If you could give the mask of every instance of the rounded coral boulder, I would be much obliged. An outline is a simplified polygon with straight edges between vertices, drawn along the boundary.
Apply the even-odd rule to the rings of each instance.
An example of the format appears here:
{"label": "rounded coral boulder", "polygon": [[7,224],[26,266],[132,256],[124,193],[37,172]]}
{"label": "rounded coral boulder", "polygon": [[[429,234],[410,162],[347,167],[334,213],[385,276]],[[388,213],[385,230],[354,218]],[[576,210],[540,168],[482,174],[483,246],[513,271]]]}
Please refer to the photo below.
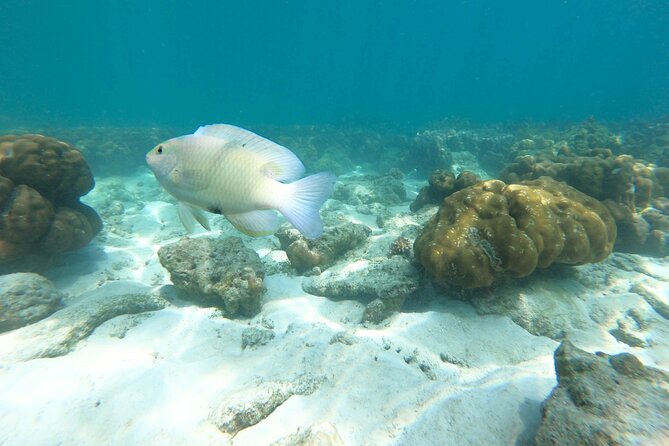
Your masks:
{"label": "rounded coral boulder", "polygon": [[62,202],[75,201],[93,188],[94,182],[92,174],[80,151],[64,142],[40,135],[29,134],[18,136],[11,135],[0,137],[0,174],[16,183],[29,185],[49,200]]}
{"label": "rounded coral boulder", "polygon": [[61,141],[39,135],[14,136],[0,136],[0,265],[2,270],[13,270],[19,260],[28,260],[20,265],[20,269],[30,270],[32,265],[41,264],[55,254],[83,247],[101,230],[101,220],[93,209],[79,202],[79,198],[94,187],[93,176],[81,153],[75,148]]}
{"label": "rounded coral boulder", "polygon": [[416,257],[430,275],[439,283],[469,288],[490,286],[498,276],[506,273],[514,277],[521,277],[531,274],[537,267],[546,268],[555,262],[577,264],[601,261],[610,254],[616,235],[616,226],[608,210],[601,203],[565,184],[545,177],[536,180],[508,185],[498,180],[489,180],[466,188],[446,198],[437,214],[428,222],[415,242],[414,249]]}

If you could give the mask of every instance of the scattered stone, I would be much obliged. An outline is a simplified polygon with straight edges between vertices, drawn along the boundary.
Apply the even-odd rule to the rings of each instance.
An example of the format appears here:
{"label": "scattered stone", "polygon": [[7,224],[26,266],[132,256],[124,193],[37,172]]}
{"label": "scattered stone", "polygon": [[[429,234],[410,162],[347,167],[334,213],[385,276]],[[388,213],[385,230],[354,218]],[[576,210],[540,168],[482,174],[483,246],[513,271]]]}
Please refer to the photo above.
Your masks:
{"label": "scattered stone", "polygon": [[253,327],[249,327],[243,331],[241,336],[242,342],[242,350],[246,349],[247,347],[254,348],[265,345],[271,341],[275,336],[274,332],[270,330],[265,329],[261,329]]}
{"label": "scattered stone", "polygon": [[319,266],[322,270],[330,266],[339,258],[347,252],[361,244],[370,236],[372,230],[364,225],[347,222],[336,226],[327,228],[322,236],[316,239],[308,239],[304,237],[295,229],[284,225],[276,234],[292,265],[300,274]]}
{"label": "scattered stone", "polygon": [[626,352],[612,356],[604,354],[591,354],[577,348],[566,340],[555,352],[555,362],[558,384],[544,403],[542,410],[542,423],[535,438],[537,446],[550,445],[616,445],[620,446],[669,444],[669,374],[660,370],[644,366],[636,357]]}
{"label": "scattered stone", "polygon": [[444,198],[458,191],[475,184],[482,179],[473,172],[464,170],[456,177],[454,173],[449,170],[437,169],[431,173],[428,179],[429,185],[422,188],[415,199],[410,205],[410,211],[416,212],[428,205],[439,205]]}
{"label": "scattered stone", "polygon": [[105,322],[120,315],[141,313],[160,310],[169,304],[163,299],[152,294],[132,294],[109,295],[101,294],[85,298],[80,301],[57,312],[45,319],[22,329],[4,335],[0,344],[0,361],[25,361],[38,358],[55,357],[65,355],[74,349],[78,342],[88,337],[99,326]]}
{"label": "scattered stone", "polygon": [[630,291],[638,294],[661,316],[665,319],[669,320],[669,296],[666,294],[662,294],[667,290],[657,289],[660,287],[654,287],[650,284],[645,282],[640,282],[633,285],[630,289]]}
{"label": "scattered stone", "polygon": [[306,280],[303,284],[303,289],[309,293],[335,299],[364,299],[372,301],[365,314],[364,320],[374,323],[378,323],[400,309],[406,297],[417,289],[419,284],[418,272],[409,259],[401,256],[394,256],[387,259],[371,260],[361,260],[352,264],[334,267],[317,277]]}
{"label": "scattered stone", "polygon": [[264,256],[261,260],[263,264],[266,275],[283,274],[290,274],[293,269],[285,251],[281,250],[272,250]]}
{"label": "scattered stone", "polygon": [[306,430],[297,432],[272,443],[271,446],[345,446],[337,430],[332,424],[326,422],[307,428]]}
{"label": "scattered stone", "polygon": [[627,310],[625,315],[617,320],[617,326],[608,332],[620,342],[622,342],[632,347],[636,347],[643,348],[648,347],[648,343],[638,332],[643,329],[648,322],[644,320],[643,316],[639,313],[638,309]]}
{"label": "scattered stone", "polygon": [[413,243],[405,237],[397,237],[392,243],[390,247],[388,256],[400,255],[407,257],[411,257]]}
{"label": "scattered stone", "polygon": [[309,374],[303,374],[290,381],[274,381],[262,383],[254,387],[240,391],[226,398],[216,407],[211,411],[210,419],[218,428],[221,432],[235,435],[242,430],[259,423],[266,418],[278,407],[294,395],[311,395],[326,380],[322,377]]}
{"label": "scattered stone", "polygon": [[263,283],[264,273],[263,264],[255,251],[245,246],[239,237],[213,238],[191,238],[185,237],[178,241],[161,247],[158,252],[160,262],[170,273],[171,279],[182,298],[207,306],[222,308],[227,316],[239,314],[250,317],[259,311],[261,297],[265,291]]}
{"label": "scattered stone", "polygon": [[426,377],[430,380],[436,380],[437,378],[432,366],[430,365],[429,361],[422,359],[420,351],[418,349],[414,349],[412,353],[403,357],[404,361],[409,365],[413,365],[423,372]]}
{"label": "scattered stone", "polygon": [[319,276],[322,272],[321,268],[318,266],[314,266],[313,268],[305,273],[303,274],[306,276]]}
{"label": "scattered stone", "polygon": [[329,344],[339,343],[350,346],[357,342],[357,338],[350,333],[345,331],[340,331],[333,335],[329,342]]}
{"label": "scattered stone", "polygon": [[374,324],[379,324],[401,308],[401,303],[398,308],[393,308],[393,304],[397,304],[394,302],[385,302],[381,299],[375,299],[366,305],[362,318],[362,321]]}
{"label": "scattered stone", "polygon": [[274,330],[274,321],[270,319],[263,315],[264,316],[261,316],[260,324],[266,329],[272,330],[273,328]]}
{"label": "scattered stone", "polygon": [[459,366],[469,368],[470,366],[467,362],[447,352],[441,352],[440,354],[440,358],[442,362],[445,362]]}
{"label": "scattered stone", "polygon": [[96,329],[99,333],[104,328],[106,329],[106,333],[111,337],[123,339],[131,329],[139,325],[151,316],[147,313],[141,313],[139,314],[121,315],[106,322],[100,327]]}
{"label": "scattered stone", "polygon": [[585,300],[578,296],[586,296],[588,292],[587,288],[576,282],[572,281],[548,280],[544,278],[528,278],[521,288],[510,283],[498,287],[492,292],[474,292],[467,296],[466,300],[473,305],[480,314],[489,314],[504,315],[510,317],[515,323],[536,336],[545,336],[557,341],[561,341],[570,333],[590,327],[593,323],[589,315],[589,309]]}
{"label": "scattered stone", "polygon": [[54,312],[62,302],[63,294],[55,288],[49,280],[35,273],[14,273],[0,276],[0,332],[6,331],[25,326],[45,318]]}

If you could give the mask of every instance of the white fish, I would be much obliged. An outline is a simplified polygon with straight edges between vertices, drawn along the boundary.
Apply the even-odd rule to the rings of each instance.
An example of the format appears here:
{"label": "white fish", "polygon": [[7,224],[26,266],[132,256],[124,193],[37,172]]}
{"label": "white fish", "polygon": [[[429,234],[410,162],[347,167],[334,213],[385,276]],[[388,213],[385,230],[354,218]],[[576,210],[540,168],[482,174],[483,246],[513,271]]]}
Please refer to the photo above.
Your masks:
{"label": "white fish", "polygon": [[252,236],[270,235],[278,229],[279,221],[275,210],[281,212],[291,224],[307,237],[314,238],[322,235],[323,227],[318,210],[331,193],[337,177],[331,172],[322,172],[300,179],[305,169],[301,161],[288,149],[249,131],[231,125],[217,124],[200,127],[194,134],[173,138],[158,145],[146,155],[146,161],[161,185],[179,201],[178,215],[185,228],[190,232],[197,220],[206,230],[210,229],[205,211],[224,215],[239,231]]}

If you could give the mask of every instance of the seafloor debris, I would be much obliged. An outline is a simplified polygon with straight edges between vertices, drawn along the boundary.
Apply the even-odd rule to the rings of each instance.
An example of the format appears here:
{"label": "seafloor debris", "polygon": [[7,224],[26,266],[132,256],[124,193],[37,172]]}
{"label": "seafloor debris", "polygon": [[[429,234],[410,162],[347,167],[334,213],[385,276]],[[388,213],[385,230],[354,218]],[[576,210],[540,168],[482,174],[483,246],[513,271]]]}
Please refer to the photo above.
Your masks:
{"label": "seafloor debris", "polygon": [[210,419],[222,432],[234,435],[246,428],[257,424],[266,418],[278,407],[294,395],[309,395],[316,391],[325,380],[323,377],[305,374],[296,377],[289,381],[268,381],[228,396],[211,411]]}
{"label": "seafloor debris", "polygon": [[333,227],[326,227],[324,234],[316,239],[308,239],[304,237],[296,230],[283,226],[276,234],[292,265],[300,273],[306,272],[317,266],[322,270],[332,265],[340,256],[364,242],[372,231],[365,225],[347,222]]}
{"label": "seafloor debris", "polygon": [[660,370],[644,366],[636,357],[626,352],[611,356],[601,353],[594,355],[577,348],[566,340],[555,352],[555,365],[558,383],[542,406],[543,420],[536,436],[537,446],[553,445],[557,446],[584,445],[654,445],[669,444],[669,374]]}
{"label": "seafloor debris", "polygon": [[78,342],[86,338],[101,324],[120,315],[140,313],[159,310],[165,307],[167,303],[163,298],[149,294],[133,293],[129,294],[109,295],[103,293],[97,296],[90,296],[75,304],[67,306],[48,317],[31,325],[7,334],[0,348],[0,361],[25,361],[37,358],[54,357],[67,354],[76,346]]}
{"label": "seafloor debris", "polygon": [[275,337],[275,333],[271,330],[261,328],[253,327],[248,327],[242,332],[241,337],[241,344],[242,350],[249,348],[253,349],[268,344]]}
{"label": "seafloor debris", "polygon": [[213,238],[191,238],[185,237],[178,241],[161,247],[158,252],[160,262],[170,273],[171,279],[182,298],[198,302],[202,305],[220,307],[228,315],[240,314],[251,316],[259,311],[259,301],[265,290],[263,283],[264,273],[263,265],[257,253],[250,248],[246,248],[239,237]]}
{"label": "seafloor debris", "polygon": [[432,172],[428,179],[428,186],[422,187],[417,196],[410,206],[411,211],[416,212],[428,204],[436,205],[440,204],[443,199],[453,193],[475,184],[481,180],[474,172],[468,171],[463,171],[456,176],[451,171],[439,169]]}
{"label": "seafloor debris", "polygon": [[389,251],[389,257],[397,255],[408,257],[411,255],[412,249],[412,245],[411,241],[404,237],[398,237],[391,243]]}
{"label": "seafloor debris", "polygon": [[304,282],[303,289],[309,293],[335,299],[361,299],[369,301],[363,317],[363,321],[377,323],[381,321],[400,309],[406,298],[419,287],[419,277],[418,272],[409,259],[401,256],[369,261],[359,261],[350,266],[336,267]]}
{"label": "seafloor debris", "polygon": [[16,273],[0,276],[0,332],[24,326],[42,319],[53,313],[62,302],[63,294],[55,288],[49,280],[35,273]]}

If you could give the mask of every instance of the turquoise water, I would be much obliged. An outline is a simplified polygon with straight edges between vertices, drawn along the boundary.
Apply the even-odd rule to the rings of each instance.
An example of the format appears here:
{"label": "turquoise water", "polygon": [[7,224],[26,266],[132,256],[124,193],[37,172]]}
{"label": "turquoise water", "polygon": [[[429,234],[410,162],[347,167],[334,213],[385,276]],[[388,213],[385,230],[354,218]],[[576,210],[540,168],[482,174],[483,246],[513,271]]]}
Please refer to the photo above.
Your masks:
{"label": "turquoise water", "polygon": [[[584,444],[583,438],[608,438],[612,444],[669,444],[669,83],[669,1],[209,1],[18,1],[0,1],[0,446],[105,445],[518,445]],[[193,138],[173,139],[214,123],[235,124],[286,147],[304,164],[304,178],[323,171],[316,183],[300,179],[303,168],[292,155],[241,130],[213,127]]]}
{"label": "turquoise water", "polygon": [[13,123],[65,125],[100,124],[195,126],[213,122],[230,122],[244,125],[371,122],[419,124],[449,115],[488,123],[524,119],[577,121],[592,115],[604,120],[660,116],[669,112],[669,3],[662,1],[525,1],[503,2],[471,1],[333,1],[161,2],[157,1],[71,2],[25,0],[0,4],[0,113],[5,127]]}

